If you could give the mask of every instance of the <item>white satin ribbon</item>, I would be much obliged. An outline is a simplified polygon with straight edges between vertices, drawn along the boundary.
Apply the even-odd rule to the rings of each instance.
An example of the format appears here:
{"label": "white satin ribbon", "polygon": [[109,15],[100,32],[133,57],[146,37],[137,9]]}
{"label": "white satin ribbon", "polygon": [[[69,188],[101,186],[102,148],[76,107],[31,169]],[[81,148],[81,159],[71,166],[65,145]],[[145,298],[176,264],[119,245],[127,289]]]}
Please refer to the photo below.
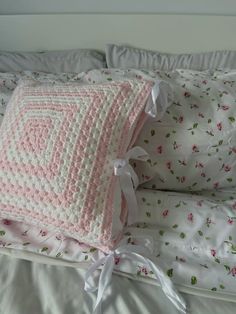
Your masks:
{"label": "white satin ribbon", "polygon": [[[115,263],[115,258],[120,257],[124,259],[137,262],[147,266],[154,274],[167,298],[171,301],[180,312],[186,314],[187,312],[186,305],[184,300],[178,293],[174,287],[169,277],[149,258],[150,252],[147,248],[139,245],[125,245],[118,248],[113,252],[105,256],[91,265],[85,275],[85,285],[84,289],[88,292],[93,292],[98,290],[96,303],[94,309],[93,314],[101,314],[101,306],[103,295],[110,283]],[[99,267],[102,267],[101,273],[99,278],[98,287],[89,281],[89,279]]]}
{"label": "white satin ribbon", "polygon": [[155,118],[161,119],[166,110],[172,103],[173,96],[173,92],[171,87],[167,82],[160,80],[156,80],[154,85],[153,86],[151,93],[149,97],[145,108],[145,112],[152,117]]}
{"label": "white satin ribbon", "polygon": [[136,222],[138,207],[137,200],[135,194],[135,190],[138,186],[139,181],[137,176],[133,168],[129,163],[130,159],[147,161],[148,155],[145,150],[138,146],[129,150],[125,155],[123,159],[118,159],[114,160],[114,174],[120,178],[120,186],[126,200],[128,208],[128,226]]}

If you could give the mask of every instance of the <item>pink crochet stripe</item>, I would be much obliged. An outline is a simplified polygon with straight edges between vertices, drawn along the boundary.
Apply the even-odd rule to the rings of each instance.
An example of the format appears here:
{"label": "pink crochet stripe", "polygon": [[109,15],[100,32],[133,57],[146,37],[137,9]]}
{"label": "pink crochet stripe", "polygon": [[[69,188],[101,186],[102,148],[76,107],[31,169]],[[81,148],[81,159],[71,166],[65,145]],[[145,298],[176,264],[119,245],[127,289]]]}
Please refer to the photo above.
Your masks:
{"label": "pink crochet stripe", "polygon": [[[83,154],[83,148],[87,143],[89,136],[83,137],[78,130],[78,141],[75,149],[73,166],[71,166],[64,189],[65,192],[59,195],[47,190],[47,194],[43,191],[33,189],[29,188],[25,189],[20,186],[12,186],[8,184],[4,184],[5,189],[6,191],[10,189],[12,194],[20,195],[24,193],[28,197],[37,201],[51,202],[55,205],[59,205],[68,206],[72,202],[74,193],[77,189],[74,181],[72,178],[72,173],[76,172],[78,173],[81,166],[81,162],[85,157]],[[52,162],[44,168],[43,167],[25,166],[21,166],[15,163],[9,163],[7,160],[6,150],[8,146],[8,141],[4,145],[4,150],[0,156],[4,154],[0,161],[0,166],[8,171],[11,169],[32,175],[40,176],[44,177],[46,172],[48,179],[51,179],[56,176],[59,170],[63,148],[62,144],[57,146],[53,153]],[[80,129],[82,133],[89,135],[93,126],[90,122],[91,113],[94,113],[94,122],[96,119],[96,114],[101,104],[102,99],[97,97],[95,92],[88,95],[91,99],[91,105],[88,106],[88,110],[83,123]],[[66,111],[72,120],[75,116],[76,111],[78,111],[78,106],[73,106],[74,111],[73,113],[65,106]],[[58,137],[59,140],[64,129],[68,131],[69,125],[63,123],[61,130]],[[56,110],[58,106],[54,105],[48,105],[43,108]],[[22,111],[17,120],[17,126],[24,113]],[[41,108],[41,107],[31,105],[30,109]],[[98,96],[102,96],[100,92]],[[24,112],[28,112],[25,108]]]}
{"label": "pink crochet stripe", "polygon": [[[99,185],[100,183],[100,179],[106,160],[107,151],[109,147],[109,143],[112,135],[112,129],[119,115],[119,111],[120,111],[123,105],[123,101],[125,100],[124,96],[128,97],[127,96],[131,91],[130,85],[126,83],[126,85],[121,85],[121,89],[114,100],[109,112],[103,125],[102,133],[103,137],[101,138],[97,147],[97,153],[95,157],[94,166],[90,178],[89,184],[90,188],[87,193],[84,204],[84,209],[79,222],[79,228],[90,231],[91,222],[93,221],[96,214],[93,210],[95,205],[96,195],[95,191],[97,191],[93,189],[93,180]],[[127,86],[125,90],[123,90],[124,86]]]}
{"label": "pink crochet stripe", "polygon": [[[130,134],[130,129],[137,124],[137,120],[139,116],[142,112],[142,109],[145,105],[148,98],[153,85],[153,82],[145,82],[145,83],[140,92],[133,103],[132,109],[127,119],[126,119],[120,139],[118,158],[122,158],[127,150],[130,143],[125,140],[127,134]],[[110,178],[109,186],[106,203],[106,212],[102,228],[103,232],[102,233],[101,241],[105,241],[108,235],[106,234],[104,229],[108,226],[112,226],[112,214],[114,210],[113,207],[114,194],[115,190],[116,178],[114,175]],[[126,206],[121,213],[121,217],[126,215],[127,211]],[[112,212],[111,210],[112,207]]]}

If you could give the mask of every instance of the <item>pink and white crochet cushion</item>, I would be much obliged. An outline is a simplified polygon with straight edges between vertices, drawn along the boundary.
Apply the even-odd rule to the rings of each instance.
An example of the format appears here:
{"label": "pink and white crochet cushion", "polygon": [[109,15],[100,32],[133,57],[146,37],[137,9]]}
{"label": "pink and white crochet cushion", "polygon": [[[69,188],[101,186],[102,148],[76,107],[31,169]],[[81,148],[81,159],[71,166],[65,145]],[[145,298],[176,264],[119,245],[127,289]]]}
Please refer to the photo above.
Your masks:
{"label": "pink and white crochet cushion", "polygon": [[70,237],[105,250],[112,248],[122,235],[122,230],[127,214],[127,209],[120,190],[118,178],[114,175],[113,160],[123,157],[130,146],[137,125],[141,126],[144,118],[143,110],[152,88],[153,82],[141,80],[127,80],[118,82],[81,86],[77,84],[43,85],[18,85],[8,105],[6,114],[0,129],[0,218],[4,218],[32,224],[37,226],[59,231]]}

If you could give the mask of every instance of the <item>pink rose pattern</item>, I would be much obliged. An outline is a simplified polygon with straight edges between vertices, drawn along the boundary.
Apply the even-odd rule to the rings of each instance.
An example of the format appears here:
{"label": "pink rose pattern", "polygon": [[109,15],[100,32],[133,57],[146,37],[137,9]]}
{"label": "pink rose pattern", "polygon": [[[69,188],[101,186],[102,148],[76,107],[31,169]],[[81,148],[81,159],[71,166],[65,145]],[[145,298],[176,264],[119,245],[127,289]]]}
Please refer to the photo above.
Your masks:
{"label": "pink rose pattern", "polygon": [[[179,190],[184,191],[209,190],[223,188],[236,187],[236,108],[235,104],[236,94],[236,72],[225,72],[217,71],[213,74],[188,70],[177,70],[173,72],[157,72],[158,77],[170,83],[173,88],[174,96],[172,102],[161,120],[148,121],[144,127],[135,144],[142,147],[149,153],[150,157],[147,163],[138,163],[137,171],[140,181],[145,188],[152,188],[164,190]],[[153,179],[145,183],[145,175]]]}

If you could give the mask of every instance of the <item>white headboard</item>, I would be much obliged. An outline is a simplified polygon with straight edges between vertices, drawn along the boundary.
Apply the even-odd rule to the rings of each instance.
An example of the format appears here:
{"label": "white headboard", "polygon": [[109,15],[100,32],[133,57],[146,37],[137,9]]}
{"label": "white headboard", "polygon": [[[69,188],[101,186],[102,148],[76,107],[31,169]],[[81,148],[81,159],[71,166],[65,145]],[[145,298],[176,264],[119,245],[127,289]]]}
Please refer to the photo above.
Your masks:
{"label": "white headboard", "polygon": [[236,16],[177,15],[137,14],[50,14],[48,15],[0,15],[0,50],[17,51],[28,51],[61,49],[80,48],[92,48],[103,50],[106,43],[118,43],[127,44],[141,48],[153,49],[165,52],[197,52],[213,50],[232,49],[236,49],[235,31],[236,29]]}

